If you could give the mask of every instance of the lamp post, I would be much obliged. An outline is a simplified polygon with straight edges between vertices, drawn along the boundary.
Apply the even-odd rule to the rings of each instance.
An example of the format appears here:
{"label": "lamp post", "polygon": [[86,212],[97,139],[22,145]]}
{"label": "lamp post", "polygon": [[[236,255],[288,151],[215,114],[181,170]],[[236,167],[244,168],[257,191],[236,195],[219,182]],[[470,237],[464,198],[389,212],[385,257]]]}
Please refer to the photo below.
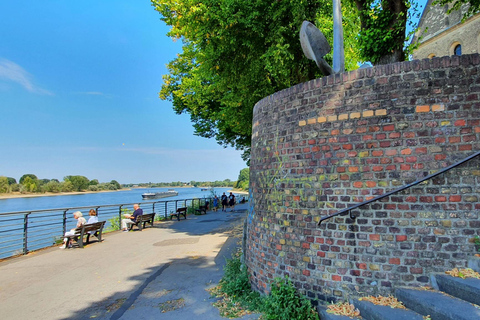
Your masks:
{"label": "lamp post", "polygon": [[342,17],[341,8],[341,4],[340,0],[333,0],[333,45],[333,71],[336,73],[340,72],[344,72],[345,68],[345,65],[343,35]]}

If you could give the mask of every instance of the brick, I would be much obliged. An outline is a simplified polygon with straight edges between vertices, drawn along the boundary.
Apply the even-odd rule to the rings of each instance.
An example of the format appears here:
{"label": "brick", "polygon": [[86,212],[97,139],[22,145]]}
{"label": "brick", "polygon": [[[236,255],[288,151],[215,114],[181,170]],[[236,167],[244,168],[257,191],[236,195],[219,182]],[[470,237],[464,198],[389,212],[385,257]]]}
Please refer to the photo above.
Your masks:
{"label": "brick", "polygon": [[355,112],[350,114],[350,119],[359,119],[361,117],[361,113],[359,112]]}
{"label": "brick", "polygon": [[462,120],[456,120],[454,123],[455,126],[465,126],[466,124],[466,120],[464,119],[460,119]]}
{"label": "brick", "polygon": [[396,237],[396,241],[399,242],[403,242],[407,240],[407,236],[405,235],[397,235]]}
{"label": "brick", "polygon": [[341,281],[341,276],[337,275],[332,275],[332,280],[335,281]]}
{"label": "brick", "polygon": [[460,195],[451,195],[449,198],[449,202],[460,202],[462,198]]}
{"label": "brick", "polygon": [[387,115],[387,110],[385,109],[378,109],[380,110],[376,110],[375,113],[376,116],[382,116]]}
{"label": "brick", "polygon": [[327,116],[327,120],[328,122],[332,122],[337,120],[337,115],[333,115],[331,116]]}
{"label": "brick", "polygon": [[374,111],[372,110],[365,110],[367,111],[363,111],[362,116],[365,117],[370,117],[374,115]]}
{"label": "brick", "polygon": [[390,258],[389,261],[390,264],[400,265],[401,261],[400,263],[400,258]]}
{"label": "brick", "polygon": [[349,115],[347,114],[341,114],[338,116],[338,120],[348,120]]}
{"label": "brick", "polygon": [[302,121],[299,121],[299,126],[304,126],[308,123],[304,120],[300,120]]}
{"label": "brick", "polygon": [[316,119],[314,118],[309,119],[307,120],[307,124],[315,124],[316,123]]}
{"label": "brick", "polygon": [[393,131],[395,130],[395,126],[393,124],[391,125],[386,125],[383,127],[383,131]]}
{"label": "brick", "polygon": [[416,106],[416,112],[419,113],[429,112],[430,110],[430,106],[428,105],[418,105],[420,106]]}
{"label": "brick", "polygon": [[440,105],[432,105],[432,111],[435,112],[441,111],[445,111],[445,106],[442,104],[438,104]]}
{"label": "brick", "polygon": [[370,240],[375,241],[379,241],[380,239],[380,235],[378,234],[370,234],[369,237]]}
{"label": "brick", "polygon": [[327,118],[325,117],[318,117],[317,120],[318,123],[323,123],[327,121]]}

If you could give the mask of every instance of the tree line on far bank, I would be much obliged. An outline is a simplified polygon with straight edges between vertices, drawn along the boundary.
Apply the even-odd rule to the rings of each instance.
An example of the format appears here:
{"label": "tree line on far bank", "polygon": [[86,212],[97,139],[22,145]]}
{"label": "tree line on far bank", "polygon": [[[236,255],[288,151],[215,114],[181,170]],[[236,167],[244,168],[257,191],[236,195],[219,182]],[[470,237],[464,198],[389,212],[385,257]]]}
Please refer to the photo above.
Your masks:
{"label": "tree line on far bank", "polygon": [[135,187],[144,187],[148,188],[163,187],[189,187],[187,186],[196,187],[206,187],[210,188],[223,187],[230,187],[244,190],[248,190],[249,180],[249,168],[245,168],[240,171],[239,176],[237,181],[233,181],[229,179],[212,181],[194,181],[194,180],[187,182],[178,181],[174,182],[159,182],[155,183],[151,182],[145,183],[138,183],[124,184],[123,186],[128,188]]}
{"label": "tree line on far bank", "polygon": [[89,180],[87,177],[78,175],[71,175],[64,177],[63,182],[56,179],[39,179],[35,174],[24,174],[17,183],[16,179],[11,177],[0,176],[0,193],[6,193],[19,192],[23,194],[30,193],[44,193],[48,192],[52,193],[69,192],[95,191],[112,190],[118,190],[124,187],[146,187],[150,188],[157,187],[181,187],[186,186],[209,187],[230,187],[248,191],[249,181],[249,167],[241,170],[237,181],[226,179],[222,181],[210,181],[170,182],[127,184],[120,185],[116,180],[100,183],[97,179]]}
{"label": "tree line on far bank", "polygon": [[35,174],[24,174],[17,183],[16,179],[12,178],[13,177],[0,176],[0,193],[8,193],[19,192],[23,194],[30,193],[44,193],[48,192],[52,193],[69,192],[95,191],[110,190],[117,190],[123,187],[115,180],[108,182],[100,183],[97,179],[89,180],[87,177],[78,175],[71,175],[64,177],[63,181],[59,181],[58,179],[39,179]]}

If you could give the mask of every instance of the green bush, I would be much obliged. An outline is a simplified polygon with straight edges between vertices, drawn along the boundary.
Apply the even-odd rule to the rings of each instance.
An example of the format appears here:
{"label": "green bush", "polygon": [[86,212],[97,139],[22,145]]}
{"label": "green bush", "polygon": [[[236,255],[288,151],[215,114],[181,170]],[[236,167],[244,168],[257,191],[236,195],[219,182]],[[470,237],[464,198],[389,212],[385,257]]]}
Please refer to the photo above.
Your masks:
{"label": "green bush", "polygon": [[261,298],[259,293],[252,291],[247,270],[242,264],[240,256],[228,260],[224,269],[225,274],[220,282],[222,292],[242,303],[246,307],[251,310],[256,310],[260,309],[262,303]]}
{"label": "green bush", "polygon": [[271,291],[265,300],[263,307],[264,319],[271,320],[318,320],[318,315],[312,307],[310,300],[298,293],[290,280],[286,277],[285,279],[275,278],[271,285]]}
{"label": "green bush", "polygon": [[251,312],[259,312],[263,313],[262,319],[269,320],[318,320],[318,315],[308,299],[298,293],[291,281],[287,278],[283,279],[277,278],[271,283],[271,291],[269,295],[262,297],[259,293],[252,291],[248,273],[246,268],[242,263],[239,254],[231,259],[227,260],[226,266],[224,268],[224,275],[220,282],[218,287],[220,292],[227,296],[229,300],[224,305],[233,309],[228,312],[224,311],[222,312],[228,316],[235,315],[237,309],[247,309]]}

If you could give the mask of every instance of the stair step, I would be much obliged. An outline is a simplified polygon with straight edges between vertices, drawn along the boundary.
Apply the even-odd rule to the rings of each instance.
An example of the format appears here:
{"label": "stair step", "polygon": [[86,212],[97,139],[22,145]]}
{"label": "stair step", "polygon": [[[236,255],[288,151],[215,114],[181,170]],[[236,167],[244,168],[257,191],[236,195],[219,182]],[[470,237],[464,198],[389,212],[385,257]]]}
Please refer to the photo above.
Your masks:
{"label": "stair step", "polygon": [[441,292],[435,291],[417,289],[401,288],[395,289],[395,295],[399,300],[403,302],[406,307],[419,313],[425,315],[430,315],[433,320],[476,320],[480,319],[480,309],[476,306],[463,300],[453,297]]}
{"label": "stair step", "polygon": [[472,269],[475,271],[480,273],[480,257],[474,256],[469,258],[467,263],[467,267]]}
{"label": "stair step", "polygon": [[463,279],[461,278],[455,277],[445,274],[433,274],[434,278],[432,281],[434,288],[444,292],[448,294],[458,298],[475,304],[480,305],[480,279],[470,278]]}
{"label": "stair step", "polygon": [[353,303],[355,307],[359,309],[362,318],[370,320],[423,320],[423,316],[411,310],[405,309],[393,308],[386,306],[376,305],[368,301],[364,301],[354,300]]}
{"label": "stair step", "polygon": [[318,305],[317,307],[317,311],[321,320],[351,320],[355,319],[355,320],[359,319],[358,320],[364,319],[361,317],[351,318],[351,317],[336,315],[332,314],[327,312],[327,307],[322,305]]}

